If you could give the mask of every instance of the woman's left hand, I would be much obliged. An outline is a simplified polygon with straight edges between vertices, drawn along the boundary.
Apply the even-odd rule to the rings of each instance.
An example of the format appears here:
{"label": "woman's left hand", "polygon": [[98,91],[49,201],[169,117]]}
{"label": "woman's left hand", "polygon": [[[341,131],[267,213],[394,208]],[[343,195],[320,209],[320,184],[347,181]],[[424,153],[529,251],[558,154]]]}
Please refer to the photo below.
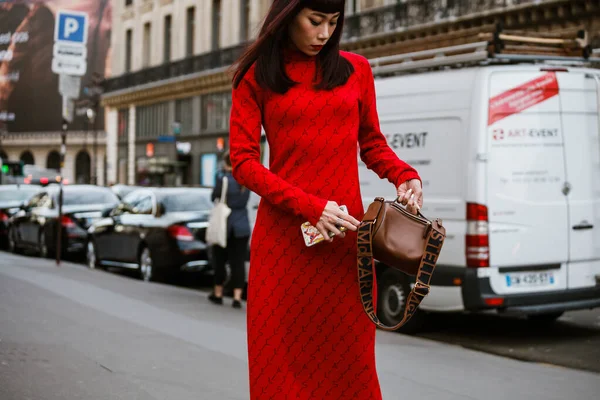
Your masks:
{"label": "woman's left hand", "polygon": [[412,179],[401,184],[397,189],[397,194],[399,202],[406,206],[408,211],[414,214],[417,214],[417,211],[422,207],[423,203],[423,195],[422,190],[421,181],[417,179]]}

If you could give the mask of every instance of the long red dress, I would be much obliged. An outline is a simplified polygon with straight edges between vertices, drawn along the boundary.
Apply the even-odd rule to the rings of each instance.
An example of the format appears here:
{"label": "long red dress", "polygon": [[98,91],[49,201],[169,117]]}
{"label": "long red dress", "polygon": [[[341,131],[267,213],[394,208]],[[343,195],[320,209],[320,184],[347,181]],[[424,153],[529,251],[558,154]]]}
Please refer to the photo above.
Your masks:
{"label": "long red dress", "polygon": [[[234,178],[259,195],[261,200],[251,241],[247,312],[250,390],[252,400],[331,399],[375,400],[381,397],[375,362],[375,327],[364,313],[360,300],[357,280],[356,233],[348,233],[345,239],[336,238],[333,243],[321,243],[309,248],[305,246],[300,227],[306,220],[316,225],[328,200],[347,205],[350,214],[360,221],[364,214],[358,178],[358,143],[362,160],[382,178],[397,186],[407,180],[419,177],[416,171],[397,157],[380,131],[376,108],[373,76],[367,60],[356,54],[341,52],[353,65],[355,70],[345,85],[330,91],[316,91],[312,84],[316,68],[315,59],[299,53],[287,54],[285,62],[287,75],[299,84],[282,95],[261,88],[255,81],[253,66],[246,74],[239,86],[233,90],[230,130],[230,149]],[[270,166],[267,170],[260,162],[261,123],[265,130],[270,150]]]}

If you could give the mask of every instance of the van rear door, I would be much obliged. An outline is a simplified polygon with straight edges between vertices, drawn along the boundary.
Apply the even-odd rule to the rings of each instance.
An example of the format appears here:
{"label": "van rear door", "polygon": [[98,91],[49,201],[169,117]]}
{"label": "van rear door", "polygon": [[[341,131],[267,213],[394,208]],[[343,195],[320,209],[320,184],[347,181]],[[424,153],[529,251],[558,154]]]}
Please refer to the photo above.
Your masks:
{"label": "van rear door", "polygon": [[600,142],[598,104],[600,84],[596,82],[594,75],[581,70],[556,73],[560,89],[560,103],[562,114],[562,126],[564,134],[564,148],[566,168],[566,184],[565,191],[568,203],[569,227],[569,257],[567,283],[569,289],[595,286],[600,278]]}
{"label": "van rear door", "polygon": [[566,265],[569,253],[569,226],[567,201],[562,189],[566,181],[564,146],[556,73],[530,69],[524,70],[509,69],[494,71],[490,73],[487,130],[488,155],[487,170],[487,198],[489,229],[490,268],[488,272],[492,289],[499,294],[510,294],[558,290],[567,288]]}

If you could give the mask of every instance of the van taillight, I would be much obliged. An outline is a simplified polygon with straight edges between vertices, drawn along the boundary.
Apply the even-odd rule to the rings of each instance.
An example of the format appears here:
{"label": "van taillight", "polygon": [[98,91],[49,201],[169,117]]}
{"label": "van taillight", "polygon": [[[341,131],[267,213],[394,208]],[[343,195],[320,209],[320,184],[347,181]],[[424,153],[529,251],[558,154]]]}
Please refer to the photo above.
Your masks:
{"label": "van taillight", "polygon": [[167,230],[170,236],[180,241],[193,241],[194,237],[192,233],[186,226],[178,225],[173,225],[167,228]]}
{"label": "van taillight", "polygon": [[8,215],[1,211],[0,212],[0,221],[4,222],[8,221],[9,218]]}
{"label": "van taillight", "polygon": [[467,203],[467,222],[466,245],[466,257],[467,267],[474,268],[480,268],[489,267],[489,241],[488,212],[487,207],[483,205],[472,203]]}

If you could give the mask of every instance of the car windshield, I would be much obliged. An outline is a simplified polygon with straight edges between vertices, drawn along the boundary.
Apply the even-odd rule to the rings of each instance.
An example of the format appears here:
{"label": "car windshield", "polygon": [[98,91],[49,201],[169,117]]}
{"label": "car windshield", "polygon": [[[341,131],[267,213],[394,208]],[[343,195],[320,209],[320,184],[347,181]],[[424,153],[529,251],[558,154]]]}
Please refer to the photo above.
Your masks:
{"label": "car windshield", "polygon": [[114,193],[107,189],[74,189],[69,190],[64,190],[63,205],[81,205],[94,204],[117,203],[118,199]]}
{"label": "car windshield", "polygon": [[18,188],[20,189],[12,188],[9,190],[3,188],[0,192],[0,201],[24,201],[28,199],[39,191],[37,189],[30,187],[28,188]]}
{"label": "car windshield", "polygon": [[175,212],[198,211],[210,210],[213,206],[209,196],[210,196],[208,192],[189,191],[168,194],[161,199],[165,207],[165,212]]}

